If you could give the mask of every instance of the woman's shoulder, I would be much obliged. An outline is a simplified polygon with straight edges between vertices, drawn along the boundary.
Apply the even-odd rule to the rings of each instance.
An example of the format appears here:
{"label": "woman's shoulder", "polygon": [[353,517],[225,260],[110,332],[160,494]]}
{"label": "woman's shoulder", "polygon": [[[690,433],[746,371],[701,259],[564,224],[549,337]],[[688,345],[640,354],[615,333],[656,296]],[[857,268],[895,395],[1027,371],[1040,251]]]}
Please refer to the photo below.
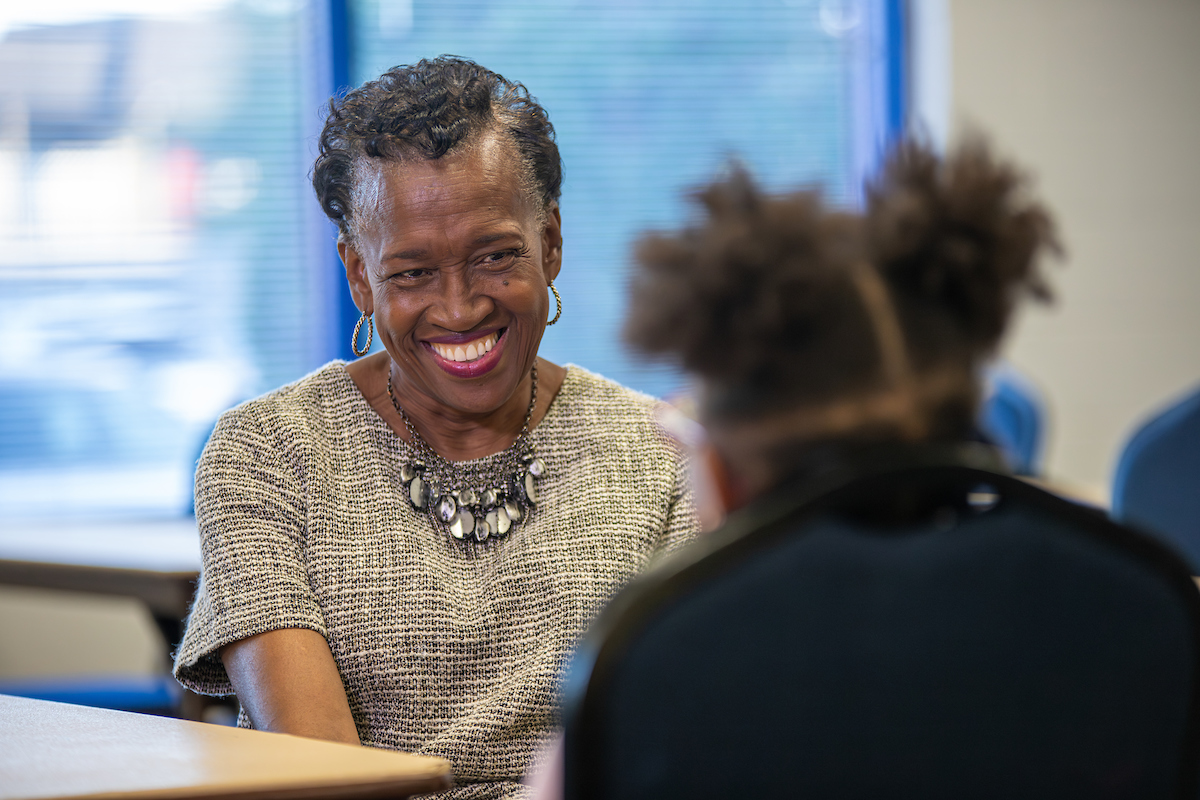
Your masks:
{"label": "woman's shoulder", "polygon": [[297,380],[242,403],[225,412],[218,421],[217,430],[224,430],[248,428],[269,431],[285,428],[327,427],[330,423],[346,424],[362,417],[361,408],[365,403],[345,369],[345,363],[336,359]]}
{"label": "woman's shoulder", "polygon": [[613,420],[626,419],[632,422],[653,421],[655,409],[662,404],[661,400],[628,387],[574,364],[568,364],[566,376],[555,403],[562,403],[564,412],[578,414],[601,414]]}
{"label": "woman's shoulder", "polygon": [[610,454],[653,453],[673,457],[675,446],[659,425],[656,412],[662,401],[573,364],[569,364],[564,382],[546,418],[539,427],[543,435],[564,446],[573,441],[585,451],[603,451]]}
{"label": "woman's shoulder", "polygon": [[567,374],[550,412],[534,432],[539,451],[547,454],[547,464],[575,464],[564,471],[580,490],[614,482],[638,486],[637,491],[657,492],[661,498],[672,498],[678,490],[683,456],[677,443],[667,435],[658,421],[656,410],[664,404],[660,400],[574,365],[567,365]]}

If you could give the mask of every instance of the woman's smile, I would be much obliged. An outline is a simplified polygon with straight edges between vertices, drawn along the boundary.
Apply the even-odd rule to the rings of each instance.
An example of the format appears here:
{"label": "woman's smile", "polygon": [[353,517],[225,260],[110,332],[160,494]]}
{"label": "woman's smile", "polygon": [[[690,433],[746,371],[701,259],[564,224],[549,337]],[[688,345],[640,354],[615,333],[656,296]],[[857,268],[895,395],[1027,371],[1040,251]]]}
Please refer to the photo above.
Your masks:
{"label": "woman's smile", "polygon": [[436,340],[426,340],[422,342],[432,355],[436,364],[449,374],[459,377],[477,377],[491,371],[499,362],[503,354],[506,328],[477,335],[440,337]]}

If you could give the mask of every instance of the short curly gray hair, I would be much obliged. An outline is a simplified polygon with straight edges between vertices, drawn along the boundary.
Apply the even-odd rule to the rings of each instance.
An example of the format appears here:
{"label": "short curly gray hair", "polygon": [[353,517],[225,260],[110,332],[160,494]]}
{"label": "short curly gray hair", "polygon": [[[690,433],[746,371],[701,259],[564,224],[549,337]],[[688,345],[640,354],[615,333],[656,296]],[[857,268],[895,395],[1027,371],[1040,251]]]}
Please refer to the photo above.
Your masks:
{"label": "short curly gray hair", "polygon": [[342,237],[354,239],[355,189],[364,158],[394,161],[410,157],[434,159],[477,142],[484,133],[498,132],[514,145],[522,173],[522,183],[538,202],[539,216],[560,199],[563,171],[553,128],[546,113],[522,84],[511,81],[467,59],[453,56],[443,56],[393,68],[376,79],[331,101],[329,114],[319,140],[319,153],[312,172],[312,183],[324,213],[337,224]]}

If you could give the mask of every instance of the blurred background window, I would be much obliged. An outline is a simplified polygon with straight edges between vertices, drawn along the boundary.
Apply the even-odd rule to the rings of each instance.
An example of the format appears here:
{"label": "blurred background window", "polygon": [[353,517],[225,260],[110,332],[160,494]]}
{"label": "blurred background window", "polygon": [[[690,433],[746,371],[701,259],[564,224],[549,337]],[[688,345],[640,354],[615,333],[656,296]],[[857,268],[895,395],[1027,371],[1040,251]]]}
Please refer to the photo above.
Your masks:
{"label": "blurred background window", "polygon": [[0,520],[24,517],[163,517],[187,513],[196,456],[218,414],[233,404],[300,377],[334,356],[348,357],[354,310],[333,250],[333,229],[321,216],[307,181],[325,101],[335,89],[373,78],[388,67],[443,53],[461,54],[526,85],[550,112],[565,162],[563,319],[544,339],[543,353],[658,395],[679,388],[674,372],[637,363],[623,350],[618,337],[632,236],[647,226],[673,225],[689,212],[680,192],[707,180],[730,157],[742,158],[768,187],[817,184],[839,203],[855,204],[861,183],[905,118],[904,19],[899,0],[696,0],[599,2],[420,0],[46,0],[0,10]]}
{"label": "blurred background window", "polygon": [[467,56],[513,80],[522,82],[550,113],[566,169],[562,200],[564,266],[556,285],[563,296],[564,316],[544,337],[541,354],[558,363],[573,362],[650,394],[665,395],[679,388],[679,375],[635,359],[621,346],[619,336],[631,242],[640,230],[678,224],[690,210],[682,192],[705,182],[732,157],[744,161],[766,186],[780,189],[815,183],[836,201],[854,204],[888,137],[903,126],[904,3],[873,0],[614,0],[565,3],[554,0],[439,0],[360,0],[348,4],[350,77],[355,86],[392,66],[442,52]]}
{"label": "blurred background window", "polygon": [[315,312],[304,235],[308,157],[302,121],[316,112],[304,94],[306,58],[302,9],[295,3],[177,0],[167,3],[90,0],[74,3],[5,4],[0,64],[0,509],[7,515],[172,515],[185,510],[197,450],[218,414],[233,403],[303,374],[317,362],[326,332]]}

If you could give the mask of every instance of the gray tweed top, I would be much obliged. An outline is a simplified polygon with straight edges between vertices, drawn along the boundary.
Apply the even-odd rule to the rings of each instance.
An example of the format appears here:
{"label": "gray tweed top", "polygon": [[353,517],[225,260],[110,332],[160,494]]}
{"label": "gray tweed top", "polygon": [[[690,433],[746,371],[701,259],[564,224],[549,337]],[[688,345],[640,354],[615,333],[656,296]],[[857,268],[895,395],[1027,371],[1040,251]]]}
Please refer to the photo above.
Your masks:
{"label": "gray tweed top", "polygon": [[202,578],[175,665],[177,679],[205,695],[233,693],[217,651],[227,643],[276,628],[309,628],[326,636],[342,677],[361,739],[366,745],[444,756],[451,761],[458,786],[446,798],[520,796],[519,780],[536,752],[551,736],[557,682],[574,643],[605,602],[657,555],[689,541],[698,527],[680,456],[653,421],[653,400],[574,366],[530,440],[549,471],[539,483],[541,503],[503,539],[477,543],[454,540],[409,506],[396,468],[410,450],[365,401],[341,362],[334,362],[294,383],[223,414],[197,468],[196,507],[203,554]]}

